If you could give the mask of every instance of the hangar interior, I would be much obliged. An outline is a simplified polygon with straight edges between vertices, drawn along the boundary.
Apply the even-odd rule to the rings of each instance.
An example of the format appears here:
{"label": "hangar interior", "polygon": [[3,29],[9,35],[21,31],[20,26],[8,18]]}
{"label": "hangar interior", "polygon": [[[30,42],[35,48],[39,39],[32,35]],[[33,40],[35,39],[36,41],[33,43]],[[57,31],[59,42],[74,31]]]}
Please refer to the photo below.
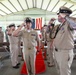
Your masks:
{"label": "hangar interior", "polygon": [[76,1],[74,0],[0,0],[0,26],[6,26],[10,24],[11,23],[15,23],[17,25],[21,24],[23,22],[24,18],[28,16],[28,17],[35,18],[42,17],[44,20],[43,24],[48,24],[48,21],[51,19],[49,18],[55,17],[57,20],[57,13],[59,9],[61,6],[65,6],[71,9],[71,10],[74,12],[70,15],[74,17],[76,16]]}
{"label": "hangar interior", "polygon": [[[15,26],[20,25],[23,23],[23,22],[25,18],[26,17],[30,17],[34,19],[41,18],[42,18],[42,27],[44,24],[48,25],[49,20],[52,18],[56,18],[56,22],[55,25],[59,24],[59,22],[57,20],[57,13],[60,7],[63,6],[70,8],[73,12],[70,16],[75,17],[76,17],[76,0],[0,0],[0,27],[2,27],[2,31],[3,29],[4,33],[6,28],[9,24],[14,23],[17,25]],[[0,75],[11,75],[9,74],[14,75],[22,75],[20,74],[21,68],[17,70],[11,69],[11,67],[10,60],[6,60],[8,59],[1,61],[0,59],[0,62],[3,62],[1,63],[0,64],[1,65],[0,70]],[[46,72],[39,74],[36,75],[57,75],[55,67],[50,68],[46,67],[47,71],[46,69]],[[76,75],[76,59],[75,59],[71,68],[72,70],[72,75]],[[76,35],[75,36],[76,38]],[[45,62],[46,64],[46,61]]]}

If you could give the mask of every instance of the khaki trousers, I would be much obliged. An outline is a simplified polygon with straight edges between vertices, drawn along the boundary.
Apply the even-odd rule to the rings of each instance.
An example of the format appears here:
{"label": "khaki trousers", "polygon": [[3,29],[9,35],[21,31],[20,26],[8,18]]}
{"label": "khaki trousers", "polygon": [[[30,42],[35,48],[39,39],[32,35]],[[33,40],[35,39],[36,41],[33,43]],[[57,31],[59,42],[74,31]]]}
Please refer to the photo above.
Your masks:
{"label": "khaki trousers", "polygon": [[24,61],[25,61],[28,74],[28,75],[32,74],[30,75],[35,75],[35,66],[36,54],[36,49],[34,47],[34,50],[24,50],[23,48],[23,53]]}
{"label": "khaki trousers", "polygon": [[50,45],[51,47],[51,42],[47,42],[47,62],[50,62],[50,64],[54,64],[53,55],[53,48],[51,49]]}
{"label": "khaki trousers", "polygon": [[10,54],[11,58],[12,66],[16,66],[19,62],[19,57],[18,59],[19,51],[18,44],[10,44]]}
{"label": "khaki trousers", "polygon": [[72,64],[74,55],[73,50],[73,49],[69,50],[62,50],[54,51],[55,62],[57,70],[60,75],[71,75],[71,69],[70,68]]}

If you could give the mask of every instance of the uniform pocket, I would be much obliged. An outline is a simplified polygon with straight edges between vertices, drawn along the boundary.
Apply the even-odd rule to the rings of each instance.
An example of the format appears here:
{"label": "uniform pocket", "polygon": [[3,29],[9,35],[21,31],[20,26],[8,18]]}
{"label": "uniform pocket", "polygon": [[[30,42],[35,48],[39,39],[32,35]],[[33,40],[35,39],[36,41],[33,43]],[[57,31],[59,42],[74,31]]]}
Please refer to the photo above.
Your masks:
{"label": "uniform pocket", "polygon": [[36,35],[35,34],[31,34],[31,38],[34,39],[36,39]]}

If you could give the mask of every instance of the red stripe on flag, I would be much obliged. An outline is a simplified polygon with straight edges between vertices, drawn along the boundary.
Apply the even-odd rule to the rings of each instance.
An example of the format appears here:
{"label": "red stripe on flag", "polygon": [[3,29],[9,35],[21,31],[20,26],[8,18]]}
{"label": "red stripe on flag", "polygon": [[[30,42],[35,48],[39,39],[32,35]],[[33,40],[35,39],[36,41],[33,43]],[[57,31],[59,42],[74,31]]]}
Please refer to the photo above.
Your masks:
{"label": "red stripe on flag", "polygon": [[36,21],[36,29],[41,29],[42,27],[42,18],[37,18]]}

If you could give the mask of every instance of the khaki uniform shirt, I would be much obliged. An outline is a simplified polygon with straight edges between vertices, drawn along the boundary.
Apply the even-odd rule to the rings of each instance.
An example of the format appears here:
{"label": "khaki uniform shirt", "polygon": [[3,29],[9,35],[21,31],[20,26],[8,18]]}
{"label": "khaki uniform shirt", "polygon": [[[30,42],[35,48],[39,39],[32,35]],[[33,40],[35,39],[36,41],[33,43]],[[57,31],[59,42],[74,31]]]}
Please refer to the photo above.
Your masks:
{"label": "khaki uniform shirt", "polygon": [[73,34],[74,34],[73,31],[72,29],[71,31],[70,24],[66,21],[62,27],[60,29],[57,34],[55,39],[54,40],[54,44],[56,48],[62,50],[67,50],[75,48],[74,47]]}
{"label": "khaki uniform shirt", "polygon": [[44,31],[41,32],[42,36],[41,41],[46,41],[46,32]]}
{"label": "khaki uniform shirt", "polygon": [[47,42],[51,42],[52,39],[50,37],[50,32],[48,33],[46,33],[46,38]]}
{"label": "khaki uniform shirt", "polygon": [[20,31],[19,36],[20,37],[22,38],[23,44],[23,49],[26,50],[33,50],[37,45],[37,41],[39,41],[39,37],[36,31],[32,29],[32,31],[31,29],[29,33],[27,30],[24,30]]}
{"label": "khaki uniform shirt", "polygon": [[0,33],[0,42],[1,44],[4,40],[4,35],[2,31]]}
{"label": "khaki uniform shirt", "polygon": [[[12,35],[10,36],[8,36],[9,41],[10,45],[12,44],[13,46],[13,44],[17,46],[19,42],[19,37],[15,37]],[[13,34],[13,33],[12,32],[12,34]]]}

